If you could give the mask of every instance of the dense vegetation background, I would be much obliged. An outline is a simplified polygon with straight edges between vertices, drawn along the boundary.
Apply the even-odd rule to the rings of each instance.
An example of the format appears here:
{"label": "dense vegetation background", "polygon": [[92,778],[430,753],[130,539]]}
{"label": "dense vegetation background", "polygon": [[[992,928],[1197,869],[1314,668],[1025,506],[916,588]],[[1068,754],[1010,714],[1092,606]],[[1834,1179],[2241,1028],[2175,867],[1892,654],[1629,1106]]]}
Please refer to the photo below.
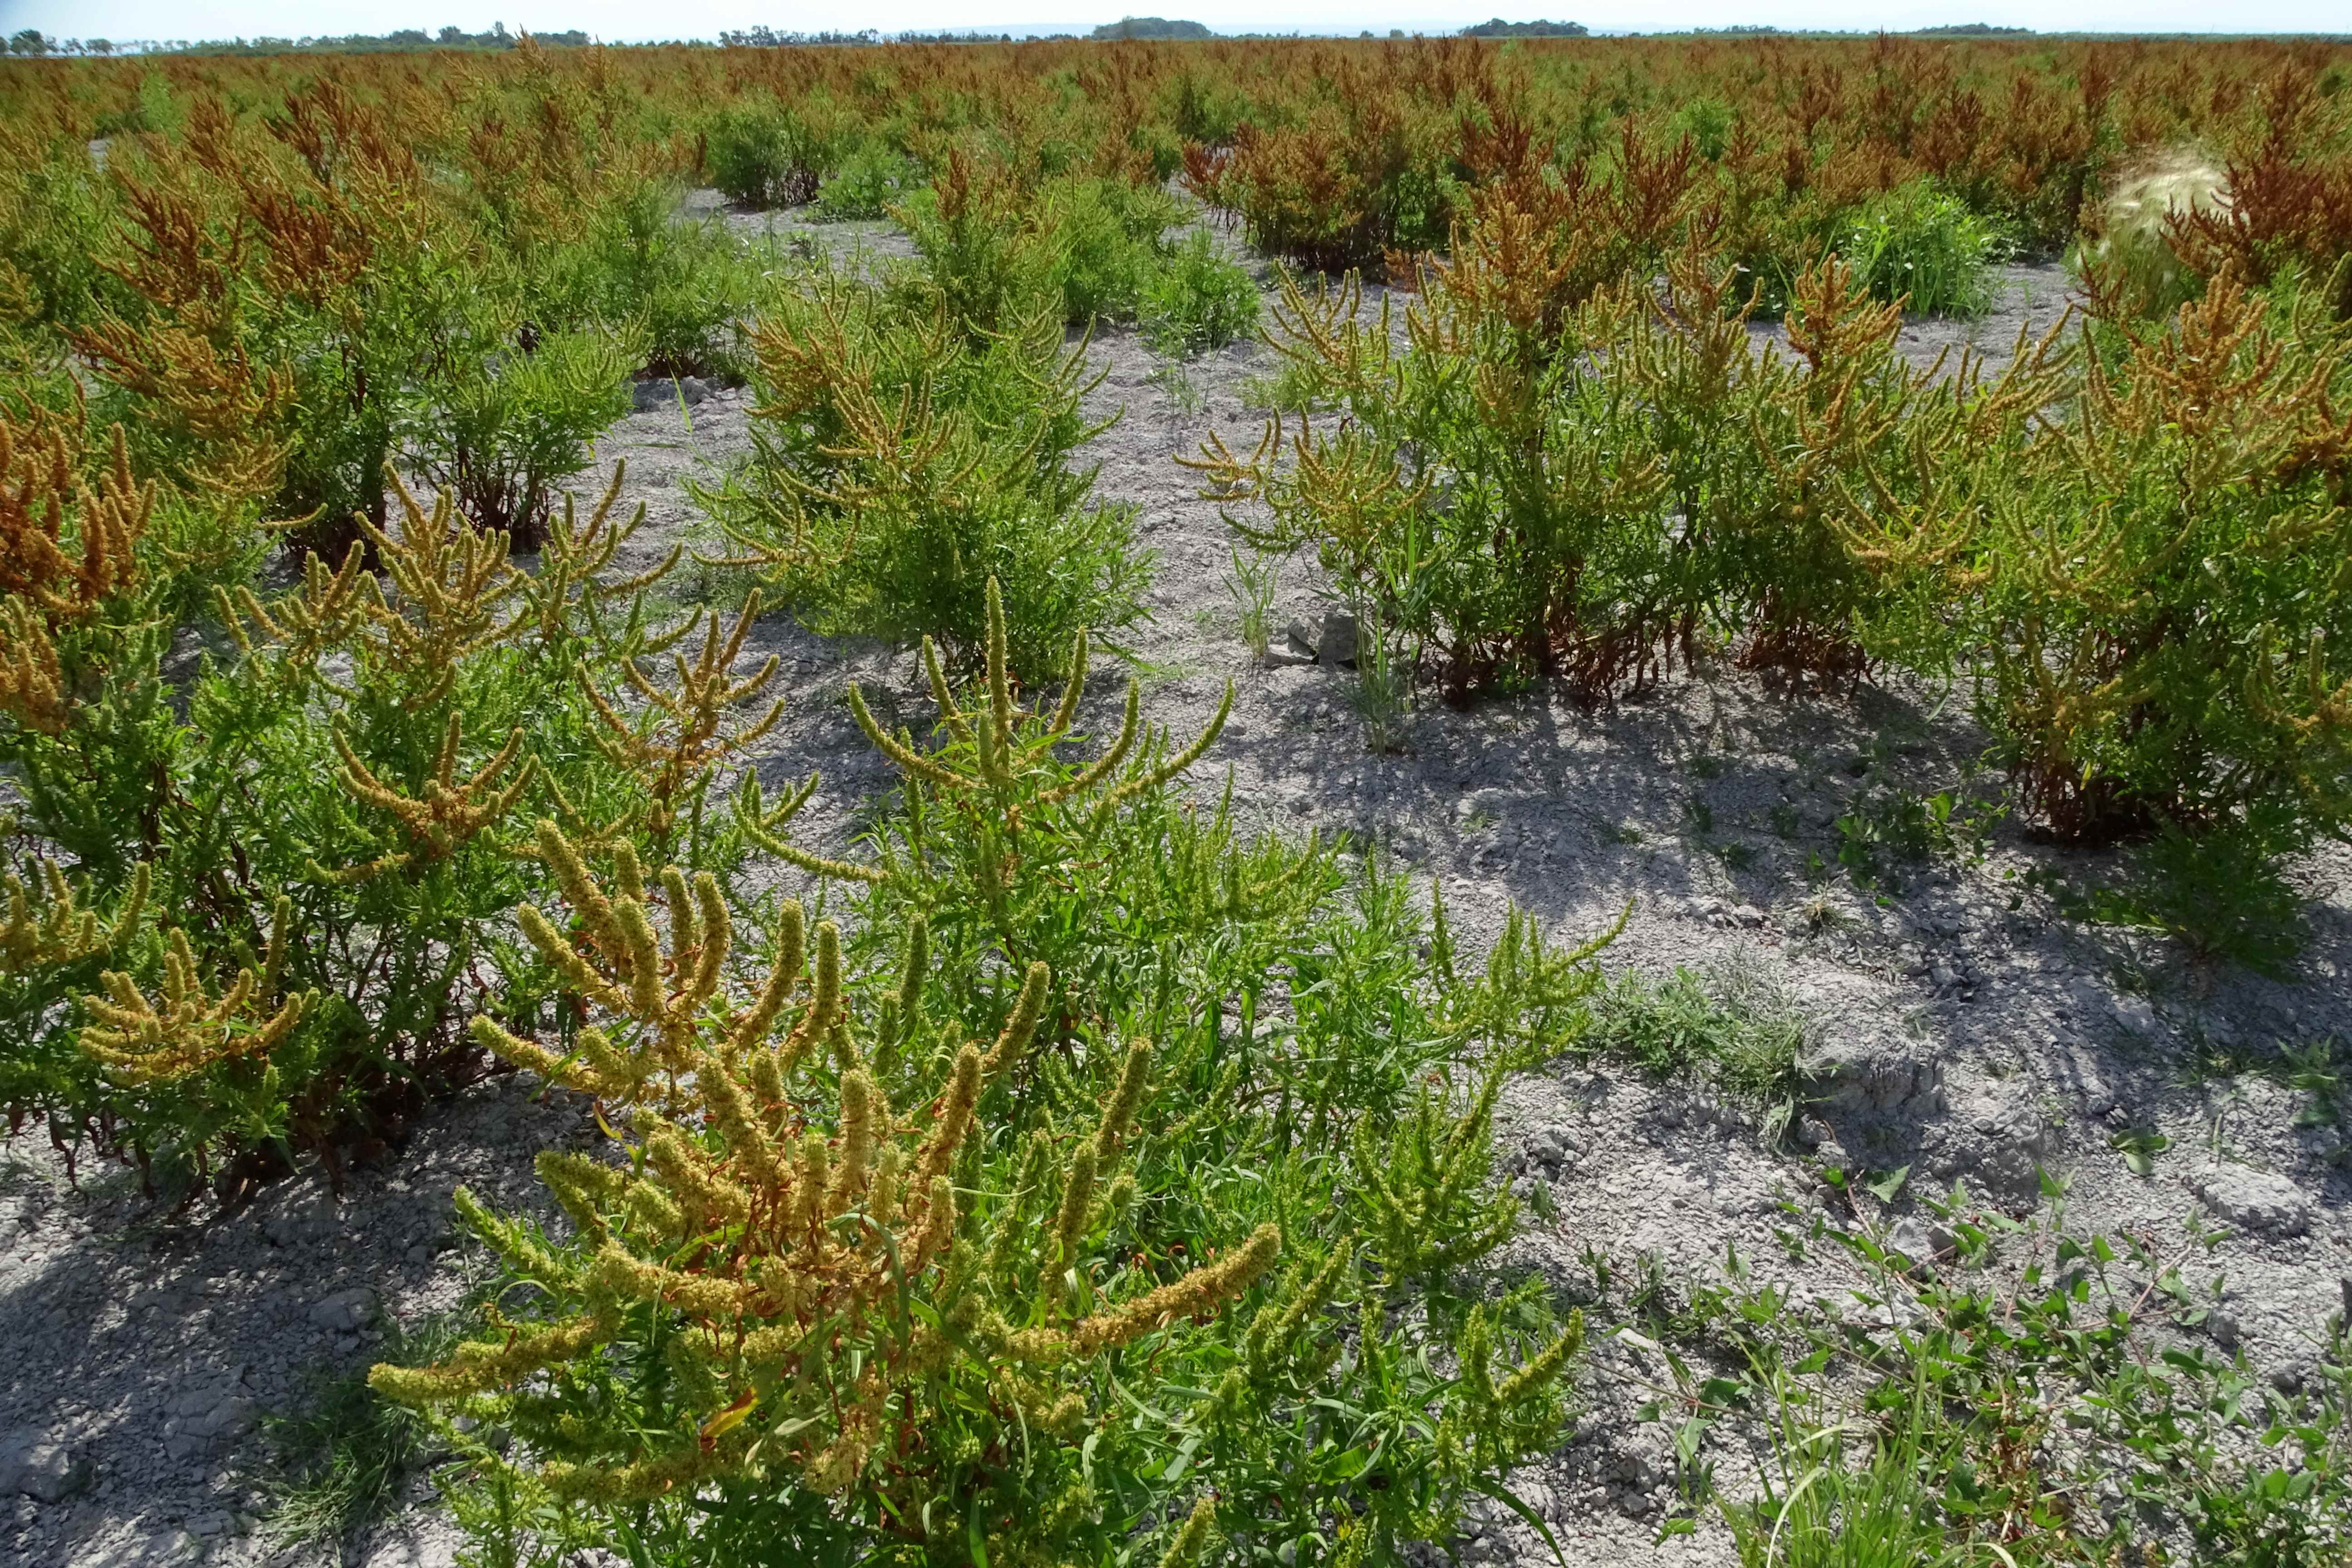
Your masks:
{"label": "dense vegetation background", "polygon": [[[1311,553],[1353,614],[1368,743],[1422,694],[1463,705],[1538,687],[1600,705],[1715,656],[1801,689],[1925,677],[1969,692],[2012,809],[2068,843],[2137,846],[2156,872],[2128,910],[2241,962],[2278,963],[2279,866],[2352,821],[2352,52],[2328,44],[1877,38],[588,49],[6,61],[0,77],[0,742],[12,811],[0,968],[0,1100],[80,1156],[131,1160],[164,1197],[233,1205],[300,1168],[341,1179],[486,1073],[526,1071],[593,1100],[606,1144],[541,1158],[562,1226],[459,1199],[503,1273],[459,1342],[373,1379],[467,1462],[454,1506],[486,1563],[602,1546],[642,1562],[1370,1562],[1433,1540],[1560,1434],[1583,1319],[1496,1262],[1517,1207],[1490,1180],[1489,1120],[1505,1075],[1606,1039],[1706,1061],[1776,1139],[1802,1098],[1801,1063],[1689,984],[1593,1008],[1599,944],[1562,951],[1517,918],[1483,964],[1455,952],[1442,904],[1316,840],[1251,839],[1181,784],[1224,722],[1171,737],[1139,697],[1086,736],[1085,684],[1139,621],[1151,563],[1085,463],[1087,324],[1131,320],[1175,363],[1259,328],[1257,287],[1185,214],[1202,203],[1281,261],[1266,440],[1189,459],[1234,511],[1244,598],[1258,552]],[[1790,1485],[1725,1505],[1759,1562],[1790,1540],[2088,1563],[2182,1540],[2217,1561],[2320,1563],[2344,1542],[2342,1321],[2309,1388],[2253,1394],[2227,1367],[2147,1358],[2170,1296],[2035,1274],[2011,1294],[1920,1285],[1866,1237],[1848,1237],[1922,1331],[1836,1363],[1879,1421],[1849,1466],[1821,1374],[1844,1342],[1756,1297],[1714,1303],[1747,1371],[1677,1398],[1772,1408]],[[898,778],[848,847],[793,838],[812,783],[771,795],[752,763],[789,691],[744,639],[767,610],[920,648],[935,711],[920,727],[847,700]],[[703,495],[703,549],[625,556],[635,521],[559,492],[643,382],[751,384],[752,454]],[[2013,254],[2068,259],[2081,317],[2000,362],[1916,367],[1895,349],[1903,312],[1981,310],[1990,266]],[[744,243],[679,203],[705,183],[738,203],[893,222],[914,255],[887,268]],[[2064,1259],[2162,1276],[2153,1258],[2068,1237]],[[2095,1412],[2062,1444],[2053,1399]],[[2150,1508],[2096,1507],[2095,1475]]]}

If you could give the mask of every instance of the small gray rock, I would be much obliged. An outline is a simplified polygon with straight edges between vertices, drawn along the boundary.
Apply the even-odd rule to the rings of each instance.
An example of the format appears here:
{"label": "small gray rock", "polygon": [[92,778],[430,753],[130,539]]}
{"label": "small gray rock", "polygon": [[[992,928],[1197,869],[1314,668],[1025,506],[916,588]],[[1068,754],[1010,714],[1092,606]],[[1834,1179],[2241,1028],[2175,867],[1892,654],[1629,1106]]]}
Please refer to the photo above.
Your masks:
{"label": "small gray rock", "polygon": [[2208,1167],[2190,1177],[2190,1186],[2216,1216],[2240,1229],[2277,1237],[2299,1236],[2308,1231],[2313,1207],[2310,1197],[2286,1178],[2240,1165],[2223,1164]]}
{"label": "small gray rock", "polygon": [[1326,613],[1321,624],[1321,635],[1317,646],[1318,661],[1326,665],[1352,667],[1357,661],[1360,640],[1360,628],[1356,616],[1343,612]]}
{"label": "small gray rock", "polygon": [[1832,1037],[1810,1067],[1821,1091],[1820,1100],[1845,1119],[1866,1123],[1922,1120],[1941,1103],[1941,1072],[1932,1052],[1923,1043],[1903,1038],[1873,1038],[1848,1037]]}
{"label": "small gray rock", "polygon": [[1934,1230],[1922,1217],[1913,1215],[1898,1218],[1887,1232],[1886,1244],[1916,1265],[1931,1263],[1943,1249]]}
{"label": "small gray rock", "polygon": [[318,1327],[342,1333],[355,1332],[373,1321],[377,1314],[377,1307],[373,1292],[363,1288],[355,1288],[336,1292],[314,1304],[309,1313],[310,1321]]}
{"label": "small gray rock", "polygon": [[1293,638],[1286,637],[1283,641],[1271,643],[1261,657],[1261,665],[1265,668],[1276,668],[1311,665],[1316,661],[1313,650],[1298,647]]}
{"label": "small gray rock", "polygon": [[1535,1129],[1526,1137],[1525,1145],[1528,1156],[1547,1168],[1556,1170],[1571,1162],[1580,1152],[1580,1145],[1571,1133],[1557,1125]]}
{"label": "small gray rock", "polygon": [[1294,621],[1286,625],[1284,631],[1283,646],[1292,653],[1302,656],[1305,661],[1312,662],[1317,657],[1317,644],[1303,624]]}
{"label": "small gray rock", "polygon": [[1980,1141],[1969,1165],[1977,1183],[1993,1195],[2016,1199],[2030,1197],[2039,1191],[2042,1177],[2057,1149],[2053,1128],[2038,1100],[2021,1086],[2013,1086],[1988,1110],[1975,1119],[1971,1127]]}
{"label": "small gray rock", "polygon": [[2270,1371],[2268,1381],[2273,1388],[2284,1394],[2293,1394],[2301,1391],[2315,1371],[2315,1363],[2307,1357],[2292,1357]]}
{"label": "small gray rock", "polygon": [[57,1503],[88,1489],[95,1479],[94,1468],[86,1455],[79,1454],[38,1427],[25,1427],[0,1438],[0,1497],[21,1494],[45,1504]]}

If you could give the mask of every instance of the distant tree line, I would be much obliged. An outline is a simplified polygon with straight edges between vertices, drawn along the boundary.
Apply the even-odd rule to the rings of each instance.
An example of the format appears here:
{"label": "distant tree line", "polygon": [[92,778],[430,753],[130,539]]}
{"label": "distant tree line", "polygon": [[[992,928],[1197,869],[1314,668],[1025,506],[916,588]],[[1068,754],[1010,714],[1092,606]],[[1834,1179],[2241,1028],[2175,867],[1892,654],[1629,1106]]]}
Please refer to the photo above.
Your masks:
{"label": "distant tree line", "polygon": [[[169,53],[256,56],[306,52],[334,53],[420,52],[436,50],[502,50],[516,47],[523,35],[511,33],[499,22],[488,31],[472,35],[452,25],[429,35],[425,29],[403,29],[381,36],[361,34],[293,37],[264,37],[206,40],[166,39],[127,40],[49,38],[36,29],[24,29],[7,37],[6,53],[19,57],[101,57],[131,53]],[[594,41],[587,32],[574,29],[560,32],[536,32],[528,36],[543,47],[587,47]]]}
{"label": "distant tree line", "polygon": [[852,33],[827,31],[807,33],[795,31],[779,32],[761,24],[746,30],[722,31],[719,36],[719,44],[730,47],[772,47],[822,46],[857,46],[878,45],[884,41],[883,35],[872,28]]}
{"label": "distant tree line", "polygon": [[1589,36],[1589,29],[1582,25],[1572,21],[1557,23],[1546,20],[1515,23],[1496,17],[1486,22],[1464,28],[1461,36],[1472,37],[1583,37]]}
{"label": "distant tree line", "polygon": [[1128,16],[1116,23],[1097,26],[1089,37],[1095,40],[1134,39],[1205,39],[1214,37],[1210,28],[1197,22],[1153,17]]}

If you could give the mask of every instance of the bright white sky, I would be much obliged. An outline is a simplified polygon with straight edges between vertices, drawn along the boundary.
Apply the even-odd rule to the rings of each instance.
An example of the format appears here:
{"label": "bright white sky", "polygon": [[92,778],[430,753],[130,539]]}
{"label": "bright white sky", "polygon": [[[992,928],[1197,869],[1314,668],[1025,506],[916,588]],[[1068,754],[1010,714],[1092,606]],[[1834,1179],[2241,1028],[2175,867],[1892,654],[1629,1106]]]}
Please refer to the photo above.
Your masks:
{"label": "bright white sky", "polygon": [[[510,29],[582,29],[612,41],[702,37],[763,23],[781,31],[877,28],[888,32],[1048,23],[1081,32],[1122,15],[1117,0],[881,0],[866,5],[781,5],[755,0],[688,0],[655,5],[644,0],[0,0],[0,34],[31,26],[58,37],[181,38],[368,33],[455,24],[471,32],[500,20]],[[1571,18],[1597,29],[1653,31],[1736,25],[1868,30],[1975,22],[2055,30],[2286,32],[2352,29],[2345,0],[2249,0],[2224,7],[2185,0],[2080,0],[2063,7],[2019,0],[1674,0],[1648,5],[1634,0],[1563,0],[1550,8],[1505,5],[1499,13],[1512,19]],[[1497,14],[1497,0],[1170,0],[1137,9],[1200,21],[1219,31],[1447,31]]]}

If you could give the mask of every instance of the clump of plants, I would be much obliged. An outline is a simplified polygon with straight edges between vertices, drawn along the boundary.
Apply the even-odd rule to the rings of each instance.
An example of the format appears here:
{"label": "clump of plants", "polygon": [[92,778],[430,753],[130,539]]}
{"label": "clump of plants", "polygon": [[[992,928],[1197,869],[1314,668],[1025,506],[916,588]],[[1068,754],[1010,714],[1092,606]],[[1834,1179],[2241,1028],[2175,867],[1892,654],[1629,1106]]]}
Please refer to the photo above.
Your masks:
{"label": "clump of plants", "polygon": [[702,162],[711,183],[731,201],[759,209],[799,205],[814,201],[823,184],[842,164],[848,127],[828,100],[805,97],[791,104],[762,97],[740,102],[714,114],[702,132]]}
{"label": "clump of plants", "polygon": [[1702,1081],[1756,1113],[1768,1142],[1778,1140],[1802,1100],[1810,1054],[1806,1020],[1781,985],[1753,953],[1745,953],[1696,971],[1680,967],[1661,981],[1634,971],[1621,976],[1593,1005],[1591,1028],[1576,1045],[1580,1052],[1622,1057],[1651,1074]]}
{"label": "clump of plants", "polygon": [[1785,1289],[1738,1277],[1729,1288],[1701,1287],[1695,1310],[1741,1369],[1702,1391],[1696,1368],[1675,1367],[1675,1392],[1703,1412],[1684,1432],[1704,1487],[1714,1429],[1762,1411],[1772,1452],[1754,1497],[1714,1497],[1746,1563],[1847,1564],[1865,1547],[1887,1562],[2001,1561],[2056,1564],[2176,1558],[2220,1564],[2314,1563],[2339,1557],[2352,1541],[2352,1478],[2346,1441],[2352,1381],[2341,1310],[2313,1325],[2310,1369],[2291,1380],[2267,1380],[2242,1355],[2219,1352],[2203,1332],[2227,1277],[2205,1272],[2218,1237],[2200,1236],[2168,1252],[2133,1237],[2084,1232],[2066,1224],[2062,1190],[2052,1213],[2024,1221],[1984,1210],[1961,1192],[1928,1205],[1947,1241],[1934,1258],[1908,1257],[1870,1216],[1786,1235],[1797,1256],[1845,1262],[1852,1280],[1843,1302],[1798,1303]]}
{"label": "clump of plants", "polygon": [[1196,230],[1170,252],[1142,287],[1139,309],[1144,336],[1162,353],[1188,356],[1214,350],[1255,334],[1262,311],[1256,285],[1244,269],[1217,253],[1208,233]]}
{"label": "clump of plants", "polygon": [[1984,313],[1993,303],[1991,268],[2008,249],[1999,227],[1950,195],[1921,182],[1902,187],[1871,205],[1836,238],[1837,252],[1875,299],[1902,303],[1907,312],[1938,316],[1966,316]]}
{"label": "clump of plants", "polygon": [[992,576],[1009,585],[1006,626],[1016,667],[1043,674],[1056,671],[1081,626],[1112,638],[1139,619],[1148,561],[1133,549],[1134,509],[1092,499],[1093,473],[1070,458],[1098,430],[1078,410],[1088,384],[1082,351],[1064,348],[1057,317],[1044,311],[975,338],[943,300],[908,300],[836,274],[817,274],[805,289],[780,295],[756,333],[752,457],[709,501],[740,556],[816,629],[912,641],[929,635],[960,669],[973,668],[984,650],[983,586]]}
{"label": "clump of plants", "polygon": [[2274,300],[2222,277],[2169,321],[2142,326],[2119,309],[2101,323],[2072,418],[2042,427],[2023,455],[2012,497],[1989,511],[1964,569],[1984,574],[1971,609],[1990,672],[1981,710],[2026,800],[2063,837],[2099,841],[2170,823],[2199,831],[2242,831],[2279,848],[2345,824],[2352,767],[2346,584],[2336,566],[2347,515],[2338,500],[2343,462],[2327,410],[2347,391],[2342,331],[2315,299]]}
{"label": "clump of plants", "polygon": [[[954,1563],[1227,1549],[1331,1563],[1446,1534],[1465,1497],[1555,1439],[1580,1327],[1528,1288],[1486,1290],[1482,1263],[1512,1226],[1511,1202],[1485,1183],[1496,1068],[1556,1049],[1594,983],[1587,952],[1559,952],[1521,931],[1483,976],[1456,978],[1441,926],[1433,961],[1413,958],[1421,919],[1400,882],[1375,877],[1344,906],[1328,857],[1312,847],[1244,846],[1171,800],[1169,786],[1215,734],[1166,753],[1129,699],[1118,731],[1078,756],[1076,684],[1051,707],[1015,697],[996,595],[984,678],[961,693],[926,649],[940,721],[928,748],[853,710],[907,783],[863,858],[833,863],[778,841],[793,863],[860,891],[847,933],[781,903],[748,966],[736,958],[749,927],[715,879],[579,849],[551,822],[538,829],[564,910],[521,912],[523,930],[583,1004],[523,1034],[485,1018],[476,1031],[499,1055],[623,1112],[602,1155],[545,1154],[540,1171],[572,1224],[551,1234],[461,1197],[462,1211],[519,1284],[482,1335],[431,1366],[376,1370],[378,1390],[429,1411],[473,1468],[457,1506],[478,1538],[504,1552],[629,1542],[670,1561],[729,1563],[751,1551]],[[1297,1008],[1268,1005],[1267,957],[1289,953]],[[769,809],[748,786],[738,810],[781,831],[796,805]],[[1481,1054],[1494,1065],[1462,1086],[1444,1064]],[[1391,1037],[1369,1026],[1401,1005],[1416,1015]]]}
{"label": "clump of plants", "polygon": [[[640,595],[667,564],[631,581],[607,570],[635,522],[612,517],[618,483],[585,515],[569,503],[550,528],[538,577],[509,566],[506,535],[467,525],[445,492],[429,510],[389,475],[403,517],[387,531],[356,519],[360,539],[334,568],[315,554],[291,585],[257,576],[266,543],[247,500],[194,495],[138,474],[126,437],[92,463],[69,423],[28,428],[0,421],[0,542],[9,670],[0,748],[22,782],[10,875],[9,1033],[0,1084],[13,1114],[43,1113],[58,1136],[135,1159],[161,1189],[185,1194],[207,1178],[230,1200],[309,1160],[340,1173],[394,1146],[431,1100],[472,1080],[486,1062],[461,1030],[494,966],[506,1005],[529,1007],[547,978],[509,944],[507,916],[541,874],[515,854],[514,822],[531,805],[722,868],[738,849],[700,830],[700,794],[743,730],[725,710],[766,682],[719,682],[704,666],[683,660],[679,692],[637,672],[647,711],[680,721],[677,732],[613,712],[590,674],[651,653],[687,629],[653,630]],[[168,626],[205,626],[222,652],[167,674]],[[712,631],[704,661],[737,647]]]}

